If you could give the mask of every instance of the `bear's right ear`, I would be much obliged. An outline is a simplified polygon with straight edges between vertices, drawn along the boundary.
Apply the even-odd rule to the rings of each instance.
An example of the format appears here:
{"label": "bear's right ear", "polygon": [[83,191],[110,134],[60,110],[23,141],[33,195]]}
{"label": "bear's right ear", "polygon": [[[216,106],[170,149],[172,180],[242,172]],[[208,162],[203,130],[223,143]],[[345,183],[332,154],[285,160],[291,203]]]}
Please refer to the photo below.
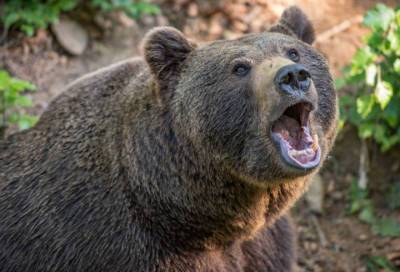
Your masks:
{"label": "bear's right ear", "polygon": [[305,15],[301,9],[295,6],[292,6],[286,9],[285,9],[278,23],[269,29],[270,32],[279,32],[288,35],[293,36],[301,40],[306,43],[311,44],[315,41],[315,33],[314,28],[308,17]]}
{"label": "bear's right ear", "polygon": [[156,27],[145,36],[143,44],[144,57],[148,64],[152,73],[160,84],[168,82],[170,84],[173,79],[179,76],[180,69],[182,64],[189,54],[196,46],[188,41],[181,32],[171,27]]}

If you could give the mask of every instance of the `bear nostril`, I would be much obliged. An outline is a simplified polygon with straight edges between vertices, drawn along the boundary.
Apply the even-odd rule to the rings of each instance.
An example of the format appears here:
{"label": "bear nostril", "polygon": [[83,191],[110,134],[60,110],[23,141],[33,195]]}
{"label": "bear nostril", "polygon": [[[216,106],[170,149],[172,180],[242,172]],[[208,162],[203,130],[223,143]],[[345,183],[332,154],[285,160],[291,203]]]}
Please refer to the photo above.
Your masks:
{"label": "bear nostril", "polygon": [[280,83],[285,84],[290,84],[293,80],[293,75],[290,73],[289,73],[285,75],[281,78]]}
{"label": "bear nostril", "polygon": [[287,65],[279,69],[276,75],[275,80],[278,89],[284,92],[293,94],[297,90],[305,92],[309,89],[311,82],[311,77],[309,73],[305,68],[305,67],[299,64],[293,64],[291,65]]}
{"label": "bear nostril", "polygon": [[308,72],[305,70],[300,70],[298,74],[298,80],[300,81],[304,81],[308,80],[310,76]]}

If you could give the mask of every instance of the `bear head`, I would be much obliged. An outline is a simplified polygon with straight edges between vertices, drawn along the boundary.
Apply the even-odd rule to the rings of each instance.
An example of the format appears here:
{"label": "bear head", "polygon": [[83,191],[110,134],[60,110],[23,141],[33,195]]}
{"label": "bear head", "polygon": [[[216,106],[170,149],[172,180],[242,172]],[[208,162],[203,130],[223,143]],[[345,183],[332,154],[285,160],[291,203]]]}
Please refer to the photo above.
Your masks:
{"label": "bear head", "polygon": [[315,38],[313,27],[309,20],[298,7],[287,8],[278,23],[265,32],[245,35],[239,39],[216,41],[199,46],[190,41],[179,31],[170,27],[160,27],[153,30],[146,36],[143,47],[145,58],[154,79],[159,101],[173,117],[173,127],[177,134],[189,141],[195,148],[222,170],[234,175],[247,182],[263,186],[273,183],[285,181],[310,174],[320,166],[330,150],[335,136],[337,110],[336,95],[331,75],[324,57],[311,45]]}

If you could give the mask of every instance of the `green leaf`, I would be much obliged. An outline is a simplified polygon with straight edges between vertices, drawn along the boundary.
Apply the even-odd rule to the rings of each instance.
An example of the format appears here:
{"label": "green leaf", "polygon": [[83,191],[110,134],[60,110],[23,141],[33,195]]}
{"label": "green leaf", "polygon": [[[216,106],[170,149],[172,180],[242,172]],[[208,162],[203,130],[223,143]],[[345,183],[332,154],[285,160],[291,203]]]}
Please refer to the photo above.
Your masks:
{"label": "green leaf", "polygon": [[23,114],[25,115],[20,115],[18,122],[18,125],[21,130],[27,129],[31,127],[37,122],[38,118],[34,116],[27,115]]}
{"label": "green leaf", "polygon": [[386,202],[390,208],[394,210],[396,209],[400,209],[400,181],[399,181],[397,182],[396,182],[389,187],[389,190],[386,197],[385,196]]}
{"label": "green leaf", "polygon": [[336,89],[339,90],[345,86],[346,86],[347,83],[345,79],[343,78],[336,78],[338,79],[334,79],[336,80],[334,81]]}
{"label": "green leaf", "polygon": [[9,88],[10,83],[10,79],[11,79],[8,73],[4,70],[0,70],[0,90],[3,91],[4,91]]}
{"label": "green leaf", "polygon": [[374,216],[372,207],[367,207],[369,208],[364,208],[359,215],[360,220],[367,223],[371,224],[375,222],[375,218]]}
{"label": "green leaf", "polygon": [[400,100],[398,99],[392,99],[389,103],[387,107],[385,109],[383,113],[383,117],[388,123],[392,128],[394,128],[398,127],[398,124],[400,120],[400,109],[399,104],[400,106]]}
{"label": "green leaf", "polygon": [[375,8],[367,12],[367,13],[364,18],[364,24],[374,30],[380,30],[384,31],[389,27],[390,23],[394,20],[395,16],[395,14],[394,10],[388,7],[383,4],[378,4]]}
{"label": "green leaf", "polygon": [[20,27],[23,32],[29,37],[33,36],[33,35],[35,31],[34,27],[31,25],[25,24]]}
{"label": "green leaf", "polygon": [[338,122],[337,125],[338,132],[339,134],[344,127],[346,122],[346,118],[342,116],[340,116],[340,117],[337,122]]}
{"label": "green leaf", "polygon": [[393,65],[394,70],[396,73],[400,73],[400,59],[398,59],[400,58],[396,59]]}
{"label": "green leaf", "polygon": [[384,236],[395,237],[399,237],[400,235],[400,222],[390,218],[385,218],[377,220],[374,224],[373,223],[372,229],[374,233]]}
{"label": "green leaf", "polygon": [[18,98],[17,96],[16,102],[15,100],[16,105],[23,107],[32,107],[32,103],[31,99],[26,96],[19,96]]}
{"label": "green leaf", "polygon": [[400,47],[399,46],[400,43],[399,38],[400,38],[397,32],[392,29],[387,35],[387,39],[389,43],[387,44],[389,45],[387,49],[388,49],[389,53],[392,51],[396,51],[395,50]]}
{"label": "green leaf", "polygon": [[374,133],[374,125],[369,123],[361,123],[359,127],[359,137],[364,139],[372,137],[372,136]]}
{"label": "green leaf", "polygon": [[6,29],[10,28],[10,26],[17,22],[19,19],[19,17],[17,13],[10,13],[12,14],[7,14],[4,19],[3,24],[4,22],[4,26]]}
{"label": "green leaf", "polygon": [[36,89],[35,85],[34,85],[29,82],[22,80],[14,78],[12,78],[10,84],[11,87],[15,90],[19,92],[19,91],[28,90],[32,91],[36,90]]}
{"label": "green leaf", "polygon": [[376,100],[380,106],[382,110],[385,109],[393,95],[393,90],[392,86],[389,82],[383,81],[378,81],[374,92],[375,94]]}
{"label": "green leaf", "polygon": [[373,86],[375,84],[375,80],[377,75],[378,70],[376,65],[374,64],[370,64],[366,69],[366,84],[370,86]]}
{"label": "green leaf", "polygon": [[369,258],[367,262],[367,267],[369,272],[398,272],[398,270],[391,264],[389,260],[388,261],[385,257],[377,256],[373,256]]}
{"label": "green leaf", "polygon": [[365,69],[366,66],[373,62],[374,58],[374,55],[370,47],[367,46],[365,47],[358,49],[354,56],[352,60],[352,66],[359,68]]}
{"label": "green leaf", "polygon": [[19,114],[17,113],[11,113],[8,117],[8,121],[10,124],[14,124],[18,122],[19,116]]}
{"label": "green leaf", "polygon": [[385,125],[379,124],[374,124],[373,133],[375,140],[380,143],[383,143],[387,142],[387,134],[386,136],[387,129]]}
{"label": "green leaf", "polygon": [[370,95],[366,95],[357,98],[356,103],[357,112],[362,118],[366,118],[369,114],[374,106],[375,100],[374,96]]}
{"label": "green leaf", "polygon": [[9,106],[14,106],[15,102],[16,101],[18,96],[18,92],[14,89],[11,88],[11,89],[6,90],[5,94],[4,92],[4,101],[6,105],[6,107]]}
{"label": "green leaf", "polygon": [[384,140],[381,147],[381,151],[384,152],[388,151],[389,149],[395,145],[400,143],[400,134],[396,134],[389,137],[385,137],[385,142]]}

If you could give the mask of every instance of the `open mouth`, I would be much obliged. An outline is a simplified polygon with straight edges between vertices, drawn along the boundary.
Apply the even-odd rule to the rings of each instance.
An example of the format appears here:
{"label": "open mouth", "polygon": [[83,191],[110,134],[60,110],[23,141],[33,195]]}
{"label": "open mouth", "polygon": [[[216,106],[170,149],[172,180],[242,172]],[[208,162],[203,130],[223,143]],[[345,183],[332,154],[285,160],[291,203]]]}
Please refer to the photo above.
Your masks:
{"label": "open mouth", "polygon": [[297,168],[306,169],[310,169],[316,167],[320,163],[321,151],[318,142],[318,134],[312,134],[309,118],[310,113],[313,109],[313,104],[306,102],[301,102],[287,108],[284,113],[280,116],[278,120],[273,123],[272,128],[272,138],[278,145],[280,149],[280,152],[283,158],[288,164]]}

